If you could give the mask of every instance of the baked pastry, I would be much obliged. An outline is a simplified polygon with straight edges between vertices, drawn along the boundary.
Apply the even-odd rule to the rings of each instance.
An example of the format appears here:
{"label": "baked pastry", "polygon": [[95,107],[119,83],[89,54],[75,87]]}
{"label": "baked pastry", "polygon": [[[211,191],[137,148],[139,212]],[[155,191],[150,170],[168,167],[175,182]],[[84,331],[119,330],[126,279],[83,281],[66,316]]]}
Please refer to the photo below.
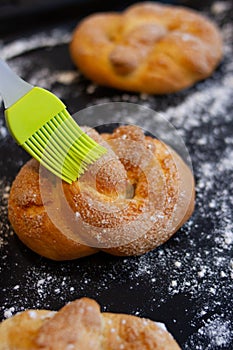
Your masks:
{"label": "baked pastry", "polygon": [[189,87],[198,81],[210,76],[222,58],[222,42],[219,31],[213,22],[195,11],[187,8],[150,2],[143,2],[131,6],[122,13],[103,13],[91,15],[83,20],[74,31],[70,47],[70,53],[74,63],[87,77],[99,84],[114,87],[119,89],[154,94],[160,94],[171,93]]}
{"label": "baked pastry", "polygon": [[93,128],[87,131],[91,137],[108,149],[107,153],[91,166],[78,180],[70,185],[62,181],[38,164],[36,160],[31,160],[23,166],[12,185],[8,204],[9,219],[18,237],[29,247],[36,252],[46,257],[56,260],[73,259],[92,254],[100,250],[116,255],[130,256],[143,254],[168,240],[183,224],[191,215],[194,205],[194,183],[193,176],[189,168],[173,150],[160,141],[144,134],[140,128],[135,126],[120,126],[111,134],[98,134]]}
{"label": "baked pastry", "polygon": [[28,310],[16,315],[11,318],[4,321],[0,324],[0,350],[46,350],[120,350],[124,349],[141,350],[179,350],[180,348],[174,339],[162,324],[146,319],[124,314],[101,313],[99,305],[93,300],[86,298],[82,298],[66,305],[59,312],[53,312],[45,310]]}

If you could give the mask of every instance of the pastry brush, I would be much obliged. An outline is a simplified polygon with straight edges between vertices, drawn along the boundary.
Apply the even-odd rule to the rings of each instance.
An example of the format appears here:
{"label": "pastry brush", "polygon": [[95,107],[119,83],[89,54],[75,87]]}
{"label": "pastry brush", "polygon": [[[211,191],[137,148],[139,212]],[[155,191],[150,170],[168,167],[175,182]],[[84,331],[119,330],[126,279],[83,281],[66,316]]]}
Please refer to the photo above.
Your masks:
{"label": "pastry brush", "polygon": [[76,180],[86,169],[88,165],[93,163],[106,152],[106,149],[97,143],[85,133],[81,129],[70,115],[62,101],[50,92],[39,87],[35,87],[23,80],[12,71],[6,63],[0,59],[0,93],[4,101],[6,122],[10,132],[18,144],[22,146],[29,154],[40,162],[45,167],[60,178],[69,183]]}

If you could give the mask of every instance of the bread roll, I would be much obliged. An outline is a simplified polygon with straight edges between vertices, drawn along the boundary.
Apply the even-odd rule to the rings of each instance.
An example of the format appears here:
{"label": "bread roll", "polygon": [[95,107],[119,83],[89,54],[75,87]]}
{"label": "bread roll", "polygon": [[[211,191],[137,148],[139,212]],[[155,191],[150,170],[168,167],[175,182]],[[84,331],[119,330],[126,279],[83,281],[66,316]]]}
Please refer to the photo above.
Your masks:
{"label": "bread roll", "polygon": [[16,315],[11,318],[4,321],[0,324],[0,350],[105,350],[166,350],[179,350],[180,348],[173,338],[161,324],[146,319],[124,314],[101,313],[99,305],[93,300],[86,298],[82,298],[66,305],[59,312],[53,312],[45,310],[28,310]]}
{"label": "bread roll", "polygon": [[210,76],[222,58],[222,40],[218,29],[214,23],[196,11],[187,8],[150,2],[144,2],[132,5],[122,13],[103,13],[91,15],[80,22],[74,31],[70,47],[70,53],[74,63],[87,77],[99,84],[125,90],[155,94],[162,94],[171,93],[191,86],[196,82]]}
{"label": "bread roll", "polygon": [[70,184],[63,182],[54,175],[48,172],[33,159],[23,166],[12,185],[8,204],[9,219],[18,237],[30,248],[39,254],[54,260],[62,260],[73,259],[92,254],[100,250],[116,255],[128,256],[144,254],[168,240],[183,224],[191,215],[194,205],[194,183],[193,176],[189,168],[173,150],[160,141],[144,135],[143,131],[139,128],[134,126],[121,126],[111,134],[100,135],[94,130],[89,130],[88,134],[99,143],[108,149],[107,153],[91,166],[77,181]]}

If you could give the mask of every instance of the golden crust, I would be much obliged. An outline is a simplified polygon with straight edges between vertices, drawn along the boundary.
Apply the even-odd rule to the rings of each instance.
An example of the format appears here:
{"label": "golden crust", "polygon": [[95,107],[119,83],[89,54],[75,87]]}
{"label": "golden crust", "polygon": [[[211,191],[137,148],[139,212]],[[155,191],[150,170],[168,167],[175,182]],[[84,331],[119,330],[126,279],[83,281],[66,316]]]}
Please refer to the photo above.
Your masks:
{"label": "golden crust", "polygon": [[70,54],[75,64],[88,78],[101,85],[111,86],[119,89],[157,94],[171,93],[188,87],[212,74],[222,57],[222,42],[220,34],[215,24],[205,17],[193,10],[181,7],[144,2],[131,6],[121,14],[115,13],[94,14],[81,21],[74,32],[70,47]]}
{"label": "golden crust", "polygon": [[177,154],[162,142],[144,135],[140,128],[133,126],[123,126],[118,128],[111,134],[99,134],[93,130],[88,131],[90,136],[108,149],[107,153],[91,166],[80,179],[70,185],[61,181],[42,167],[34,160],[29,161],[20,171],[12,186],[9,199],[9,219],[16,233],[23,242],[34,251],[46,257],[56,260],[72,259],[95,253],[100,250],[116,255],[139,255],[151,250],[168,240],[190,216],[194,207],[194,180],[191,172]]}
{"label": "golden crust", "polygon": [[25,350],[29,349],[31,350],[36,349],[34,340],[37,335],[40,328],[43,324],[45,320],[53,316],[53,312],[45,310],[28,310],[10,318],[6,320],[0,324],[0,350]]}
{"label": "golden crust", "polygon": [[159,324],[150,320],[129,315],[108,313],[101,313],[99,305],[93,300],[86,298],[73,301],[65,306],[59,312],[54,312],[43,310],[29,310],[21,313],[5,321],[0,324],[0,350],[44,350],[94,350],[120,350],[124,349],[141,350],[180,350],[179,346],[170,334]]}
{"label": "golden crust", "polygon": [[[14,230],[22,241],[31,249],[41,255],[54,260],[62,260],[73,259],[92,254],[98,251],[85,245],[80,244],[75,235],[66,224],[65,217],[61,212],[60,202],[58,194],[56,190],[56,182],[50,181],[50,177],[41,176],[42,181],[47,193],[46,201],[42,201],[41,194],[41,189],[39,179],[39,164],[36,160],[32,159],[23,166],[16,178],[11,189],[8,205],[8,216]],[[57,225],[51,221],[47,211],[50,207],[54,214]]]}

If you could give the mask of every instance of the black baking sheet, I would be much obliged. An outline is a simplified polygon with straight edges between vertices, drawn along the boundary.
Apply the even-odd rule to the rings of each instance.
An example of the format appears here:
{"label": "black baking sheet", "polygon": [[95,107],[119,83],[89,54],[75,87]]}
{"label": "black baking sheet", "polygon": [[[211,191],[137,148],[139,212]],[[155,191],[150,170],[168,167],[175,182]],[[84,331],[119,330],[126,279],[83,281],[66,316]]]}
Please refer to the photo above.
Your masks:
{"label": "black baking sheet", "polygon": [[[0,229],[0,318],[4,319],[22,310],[29,308],[47,308],[56,310],[67,302],[83,296],[92,297],[100,303],[103,311],[130,313],[163,322],[175,337],[183,349],[198,350],[233,349],[233,254],[232,250],[233,242],[233,176],[232,172],[233,158],[233,112],[232,9],[230,1],[219,1],[200,9],[213,18],[220,26],[225,42],[225,57],[213,76],[189,89],[167,96],[150,96],[119,91],[94,85],[77,72],[70,59],[67,42],[76,22],[67,19],[57,25],[53,24],[39,32],[31,29],[23,34],[25,40],[22,45],[21,33],[1,41],[1,49],[11,66],[27,80],[49,89],[63,99],[72,114],[92,104],[122,101],[140,104],[160,112],[173,124],[183,139],[191,156],[197,191],[196,206],[193,216],[166,244],[141,257],[120,258],[101,253],[85,258],[69,262],[53,262],[39,256],[28,249],[14,235],[7,218],[7,200],[11,183],[22,165],[30,157],[16,145],[5,129],[2,109],[0,123],[0,212],[1,216]],[[43,36],[50,38],[55,36],[54,42],[49,45],[39,39]],[[27,49],[16,51],[16,44],[20,42],[22,46],[27,44]],[[145,119],[145,125],[149,128],[154,121]],[[58,30],[62,34],[60,43],[54,30]],[[140,116],[135,116],[135,124],[139,123]],[[33,46],[28,43],[38,43]]]}

